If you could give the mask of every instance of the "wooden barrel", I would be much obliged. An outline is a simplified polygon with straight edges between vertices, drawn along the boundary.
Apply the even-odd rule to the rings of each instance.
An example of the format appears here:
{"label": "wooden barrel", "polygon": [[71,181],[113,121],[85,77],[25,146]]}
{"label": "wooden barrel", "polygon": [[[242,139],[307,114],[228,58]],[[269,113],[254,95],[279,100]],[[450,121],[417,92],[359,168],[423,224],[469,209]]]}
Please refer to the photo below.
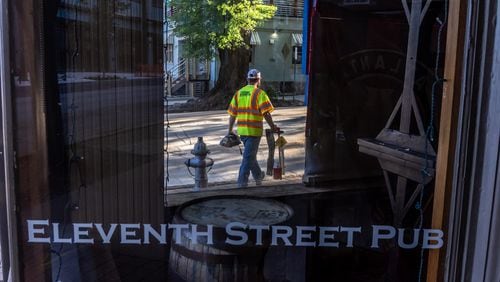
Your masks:
{"label": "wooden barrel", "polygon": [[237,222],[249,225],[273,225],[285,223],[293,214],[292,209],[287,205],[275,200],[244,196],[217,196],[190,201],[177,209],[173,223],[178,224],[197,224],[197,231],[206,231],[206,225],[213,225],[213,244],[208,244],[205,236],[201,237],[194,243],[190,238],[190,230],[183,230],[179,244],[176,244],[176,235],[173,231],[169,263],[170,271],[185,281],[223,281],[232,282],[247,281],[251,282],[258,281],[264,281],[263,272],[264,257],[268,247],[269,238],[267,230],[263,232],[263,245],[256,245],[254,232],[247,232],[249,238],[246,244],[239,246],[225,244],[226,235],[225,228],[228,223]]}

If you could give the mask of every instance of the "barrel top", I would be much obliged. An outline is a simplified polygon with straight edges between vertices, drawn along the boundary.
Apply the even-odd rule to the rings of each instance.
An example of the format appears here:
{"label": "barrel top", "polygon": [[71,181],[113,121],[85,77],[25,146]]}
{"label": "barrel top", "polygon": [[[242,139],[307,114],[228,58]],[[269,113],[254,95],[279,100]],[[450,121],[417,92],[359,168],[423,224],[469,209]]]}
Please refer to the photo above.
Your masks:
{"label": "barrel top", "polygon": [[182,218],[186,221],[193,224],[207,225],[210,224],[216,227],[224,227],[231,222],[239,222],[250,225],[270,225],[282,223],[289,219],[293,214],[292,209],[287,205],[275,200],[255,198],[218,198],[216,199],[209,199],[193,203],[184,207],[180,213]]}

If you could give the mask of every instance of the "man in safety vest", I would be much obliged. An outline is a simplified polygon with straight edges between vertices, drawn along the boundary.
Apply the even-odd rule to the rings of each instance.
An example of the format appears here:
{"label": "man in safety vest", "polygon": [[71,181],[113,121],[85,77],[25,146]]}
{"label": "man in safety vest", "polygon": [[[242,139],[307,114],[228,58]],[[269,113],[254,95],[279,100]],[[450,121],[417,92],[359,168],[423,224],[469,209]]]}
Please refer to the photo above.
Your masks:
{"label": "man in safety vest", "polygon": [[260,89],[261,77],[261,73],[255,69],[251,69],[247,75],[248,84],[235,93],[228,108],[228,112],[230,116],[228,133],[232,133],[235,122],[238,119],[237,127],[237,131],[244,145],[243,159],[239,170],[238,183],[238,187],[247,187],[249,175],[251,173],[257,185],[261,185],[265,174],[260,168],[256,158],[261,138],[263,134],[263,118],[275,133],[280,129],[273,122],[271,114],[274,108],[266,92]]}

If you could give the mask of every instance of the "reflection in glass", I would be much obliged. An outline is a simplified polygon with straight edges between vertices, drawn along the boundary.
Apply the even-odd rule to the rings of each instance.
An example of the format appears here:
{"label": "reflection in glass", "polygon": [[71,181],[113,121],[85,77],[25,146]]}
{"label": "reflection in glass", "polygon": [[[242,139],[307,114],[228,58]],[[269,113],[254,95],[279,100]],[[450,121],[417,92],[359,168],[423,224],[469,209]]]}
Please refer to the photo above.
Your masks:
{"label": "reflection in glass", "polygon": [[[59,223],[60,238],[69,238],[73,232],[72,222],[102,223],[108,229],[111,223],[147,222],[158,227],[164,217],[163,188],[163,104],[162,1],[98,1],[94,0],[76,1],[65,0],[30,3],[23,1],[10,2],[12,12],[13,56],[15,86],[14,90],[17,122],[16,142],[19,161],[19,200],[22,241],[21,257],[26,263],[21,271],[25,281],[92,281],[100,280],[115,281],[129,274],[126,264],[135,263],[161,264],[165,248],[136,247],[116,244],[63,244],[55,243],[48,245],[27,244],[26,219],[46,219]],[[159,273],[137,272],[135,279],[161,279],[164,272],[160,266]],[[95,228],[89,231],[89,238],[99,238]],[[120,236],[117,231],[112,241]]]}

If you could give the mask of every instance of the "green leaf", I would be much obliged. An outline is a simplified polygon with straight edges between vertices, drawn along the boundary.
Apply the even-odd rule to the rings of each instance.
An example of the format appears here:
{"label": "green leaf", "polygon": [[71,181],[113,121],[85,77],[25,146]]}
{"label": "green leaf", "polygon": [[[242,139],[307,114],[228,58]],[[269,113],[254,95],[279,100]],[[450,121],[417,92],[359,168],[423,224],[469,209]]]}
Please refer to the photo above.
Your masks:
{"label": "green leaf", "polygon": [[249,42],[247,42],[251,31],[255,30],[258,25],[273,17],[277,8],[272,5],[267,5],[261,0],[171,0],[169,4],[175,9],[173,16],[167,20],[175,22],[174,34],[179,37],[184,38],[184,56],[209,59],[214,56],[217,49],[233,50],[243,47],[248,47]]}

